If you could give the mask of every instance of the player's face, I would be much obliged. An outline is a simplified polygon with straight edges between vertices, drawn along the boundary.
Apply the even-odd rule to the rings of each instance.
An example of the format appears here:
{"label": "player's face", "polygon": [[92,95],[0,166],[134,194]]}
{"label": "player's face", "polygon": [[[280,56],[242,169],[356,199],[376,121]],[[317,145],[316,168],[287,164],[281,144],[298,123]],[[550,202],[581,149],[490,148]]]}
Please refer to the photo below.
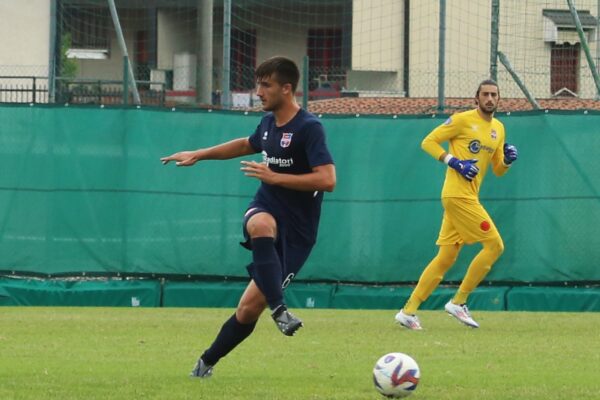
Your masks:
{"label": "player's face", "polygon": [[498,87],[494,85],[482,85],[480,89],[479,94],[476,100],[479,108],[481,112],[487,114],[491,114],[495,112],[497,108],[499,99]]}
{"label": "player's face", "polygon": [[281,107],[285,100],[285,94],[287,93],[289,84],[281,85],[272,77],[264,77],[257,80],[256,94],[260,98],[264,111],[276,111]]}

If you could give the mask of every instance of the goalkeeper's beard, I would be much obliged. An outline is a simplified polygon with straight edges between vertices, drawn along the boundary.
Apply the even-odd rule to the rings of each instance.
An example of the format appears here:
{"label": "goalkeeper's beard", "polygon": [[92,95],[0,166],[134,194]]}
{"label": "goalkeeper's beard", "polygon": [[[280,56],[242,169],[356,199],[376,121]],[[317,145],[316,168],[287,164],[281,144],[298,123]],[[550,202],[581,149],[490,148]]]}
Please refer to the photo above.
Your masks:
{"label": "goalkeeper's beard", "polygon": [[497,108],[497,105],[483,106],[480,104],[479,103],[479,108],[482,113],[485,114],[492,116],[495,112]]}

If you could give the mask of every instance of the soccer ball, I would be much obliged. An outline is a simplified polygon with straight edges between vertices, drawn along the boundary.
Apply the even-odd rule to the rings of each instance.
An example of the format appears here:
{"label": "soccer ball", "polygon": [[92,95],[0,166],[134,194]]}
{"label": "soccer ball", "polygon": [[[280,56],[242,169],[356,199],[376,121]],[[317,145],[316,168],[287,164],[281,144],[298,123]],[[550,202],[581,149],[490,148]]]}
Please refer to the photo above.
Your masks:
{"label": "soccer ball", "polygon": [[388,353],[380,358],[375,365],[373,371],[373,378],[375,387],[380,393],[389,398],[400,398],[408,396],[416,389],[420,378],[420,371],[419,367],[414,359],[407,355],[402,353]]}

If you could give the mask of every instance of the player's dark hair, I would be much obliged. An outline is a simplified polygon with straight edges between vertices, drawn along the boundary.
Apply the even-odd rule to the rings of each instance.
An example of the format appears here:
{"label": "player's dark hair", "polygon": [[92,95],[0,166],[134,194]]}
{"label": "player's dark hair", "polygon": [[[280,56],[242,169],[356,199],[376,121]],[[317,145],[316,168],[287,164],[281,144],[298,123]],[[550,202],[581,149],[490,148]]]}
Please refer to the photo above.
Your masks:
{"label": "player's dark hair", "polygon": [[287,84],[287,83],[291,84],[292,92],[295,92],[298,84],[300,72],[294,61],[285,57],[280,56],[276,56],[266,60],[258,66],[255,73],[255,77],[257,80],[271,77],[281,85]]}
{"label": "player's dark hair", "polygon": [[479,85],[476,92],[476,98],[478,98],[481,88],[484,85],[490,85],[494,86],[498,88],[498,95],[499,93],[499,88],[497,82],[491,79],[485,79],[487,80],[483,80]]}

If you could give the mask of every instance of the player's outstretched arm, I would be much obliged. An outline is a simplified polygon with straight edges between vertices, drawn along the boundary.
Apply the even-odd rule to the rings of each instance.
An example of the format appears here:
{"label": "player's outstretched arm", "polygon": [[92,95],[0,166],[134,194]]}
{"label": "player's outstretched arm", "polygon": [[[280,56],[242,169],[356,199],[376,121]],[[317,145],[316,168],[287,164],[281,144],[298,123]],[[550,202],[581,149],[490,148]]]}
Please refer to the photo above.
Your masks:
{"label": "player's outstretched arm", "polygon": [[241,161],[242,166],[241,169],[247,176],[256,178],[267,184],[281,186],[289,189],[301,191],[323,191],[332,192],[336,184],[336,172],[334,164],[329,164],[313,167],[312,172],[305,174],[289,174],[277,173],[273,171],[264,163],[259,163],[252,161]]}
{"label": "player's outstretched arm", "polygon": [[203,160],[221,160],[234,158],[255,153],[255,151],[250,144],[248,138],[239,138],[213,147],[200,149],[193,151],[184,151],[175,153],[169,156],[163,157],[159,160],[164,164],[167,164],[171,161],[175,161],[176,166],[192,166],[197,162]]}

